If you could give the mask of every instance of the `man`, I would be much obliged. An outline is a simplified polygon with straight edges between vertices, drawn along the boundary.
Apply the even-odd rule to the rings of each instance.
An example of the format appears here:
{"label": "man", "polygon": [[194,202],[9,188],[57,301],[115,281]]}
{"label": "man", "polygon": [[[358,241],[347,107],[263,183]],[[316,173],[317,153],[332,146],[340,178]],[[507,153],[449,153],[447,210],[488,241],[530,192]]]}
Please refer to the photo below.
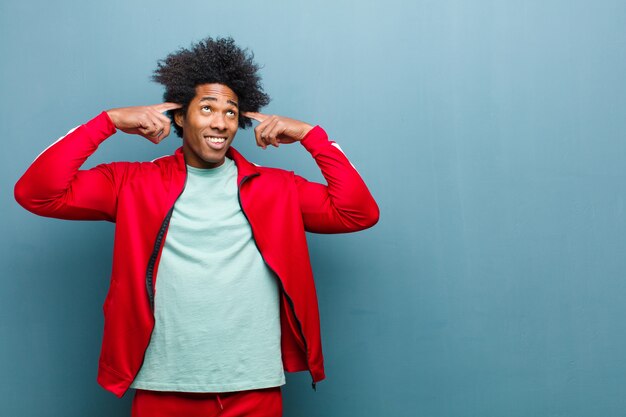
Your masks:
{"label": "man", "polygon": [[[378,221],[378,208],[357,171],[321,127],[281,116],[270,116],[257,112],[270,101],[261,88],[258,68],[249,53],[236,46],[232,39],[208,38],[161,60],[153,78],[165,86],[165,104],[111,109],[68,133],[39,156],[15,186],[15,197],[22,206],[36,214],[64,219],[107,220],[116,223],[111,285],[104,304],[105,326],[97,381],[106,389],[121,397],[130,387],[136,389],[132,410],[133,417],[211,416],[278,416],[282,415],[281,385],[285,383],[284,372],[309,371],[314,384],[324,378],[317,300],[304,232],[328,233],[352,232],[370,227]],[[253,165],[230,146],[239,127],[251,126],[251,118],[259,122],[255,129],[256,144],[263,148],[298,142],[314,157],[328,185],[310,182],[292,172]],[[144,137],[157,144],[170,133],[171,120],[184,145],[173,154],[150,162],[116,162],[85,170],[79,169],[100,144],[118,130]]]}

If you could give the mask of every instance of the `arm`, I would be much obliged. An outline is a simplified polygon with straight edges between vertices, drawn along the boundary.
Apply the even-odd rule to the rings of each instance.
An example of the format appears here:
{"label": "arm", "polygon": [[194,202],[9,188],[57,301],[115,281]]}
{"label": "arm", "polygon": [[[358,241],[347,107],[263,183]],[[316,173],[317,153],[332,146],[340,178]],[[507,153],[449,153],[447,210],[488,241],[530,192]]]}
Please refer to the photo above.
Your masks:
{"label": "arm", "polygon": [[379,220],[379,209],[363,180],[336,143],[329,141],[326,132],[319,126],[314,127],[302,122],[277,116],[268,116],[257,113],[244,114],[261,122],[255,129],[257,144],[264,148],[269,145],[278,146],[283,143],[299,141],[314,158],[328,184],[326,185],[308,181],[300,176],[296,176],[296,181],[301,209],[306,231],[320,233],[341,233],[362,230],[373,226]]}
{"label": "arm", "polygon": [[[130,133],[137,133],[155,142],[162,140],[169,132],[169,119],[160,113],[167,123],[153,114],[154,109],[165,111],[179,106],[166,103],[161,105],[115,109],[102,113],[85,124],[75,128],[40,154],[17,183],[14,191],[17,202],[29,211],[42,216],[79,220],[115,220],[118,188],[127,163],[104,164],[88,170],[79,170],[87,158],[95,152],[99,144],[115,133],[117,128]],[[150,116],[147,120],[145,114]]]}
{"label": "arm", "polygon": [[88,122],[72,130],[40,154],[17,183],[14,190],[16,201],[26,209],[41,216],[79,220],[114,220],[116,193],[113,166],[101,165],[89,170],[79,170],[83,163],[97,148],[99,144],[114,133],[116,129],[107,114],[104,112]]}
{"label": "arm", "polygon": [[320,127],[316,125],[301,142],[305,149],[311,153],[327,182],[327,186],[309,181],[296,175],[301,208],[306,230],[318,233],[341,233],[359,231],[370,227],[377,223],[379,216],[379,208],[361,177],[335,142],[329,141],[325,131]]}

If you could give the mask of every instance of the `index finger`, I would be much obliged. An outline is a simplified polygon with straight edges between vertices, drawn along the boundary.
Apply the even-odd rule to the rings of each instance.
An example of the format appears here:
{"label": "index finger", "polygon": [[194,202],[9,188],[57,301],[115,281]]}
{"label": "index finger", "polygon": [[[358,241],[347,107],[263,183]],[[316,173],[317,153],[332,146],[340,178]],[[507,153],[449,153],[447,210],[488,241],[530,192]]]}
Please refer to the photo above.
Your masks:
{"label": "index finger", "polygon": [[259,122],[262,122],[269,118],[270,116],[257,112],[243,112],[242,114],[243,116],[248,118],[253,119]]}
{"label": "index finger", "polygon": [[183,107],[181,104],[169,102],[164,102],[166,103],[162,103],[154,105],[153,108],[159,112],[162,113],[166,111],[182,108]]}

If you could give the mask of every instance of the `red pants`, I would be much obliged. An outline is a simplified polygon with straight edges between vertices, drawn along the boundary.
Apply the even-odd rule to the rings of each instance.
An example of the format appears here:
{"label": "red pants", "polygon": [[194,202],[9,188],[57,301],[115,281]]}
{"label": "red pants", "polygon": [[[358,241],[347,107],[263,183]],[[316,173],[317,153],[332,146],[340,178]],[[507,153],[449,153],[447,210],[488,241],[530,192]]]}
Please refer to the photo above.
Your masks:
{"label": "red pants", "polygon": [[282,417],[282,397],[280,387],[227,393],[186,393],[137,390],[132,403],[132,417]]}

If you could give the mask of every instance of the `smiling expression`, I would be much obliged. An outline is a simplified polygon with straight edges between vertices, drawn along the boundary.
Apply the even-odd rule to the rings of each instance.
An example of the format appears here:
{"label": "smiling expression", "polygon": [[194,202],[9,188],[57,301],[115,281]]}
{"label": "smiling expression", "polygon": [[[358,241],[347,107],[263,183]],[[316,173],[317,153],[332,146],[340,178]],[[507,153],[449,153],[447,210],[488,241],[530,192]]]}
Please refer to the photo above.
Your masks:
{"label": "smiling expression", "polygon": [[226,152],[230,146],[237,132],[239,112],[237,95],[228,87],[222,84],[213,83],[197,85],[196,94],[189,104],[186,115],[181,112],[175,114],[175,123],[183,129],[183,153],[187,164],[197,168],[214,168],[220,166],[224,161]]}

